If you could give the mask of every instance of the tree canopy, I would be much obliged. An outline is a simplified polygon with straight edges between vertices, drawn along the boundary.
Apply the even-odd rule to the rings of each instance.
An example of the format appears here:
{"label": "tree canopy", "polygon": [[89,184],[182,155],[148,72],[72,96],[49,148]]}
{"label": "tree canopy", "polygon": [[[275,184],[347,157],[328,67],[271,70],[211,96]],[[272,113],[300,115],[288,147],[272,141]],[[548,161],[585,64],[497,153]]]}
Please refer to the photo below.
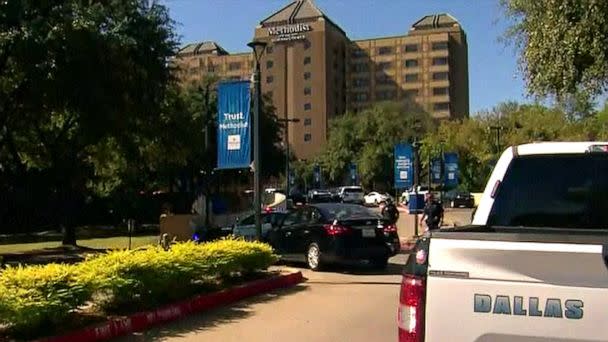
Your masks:
{"label": "tree canopy", "polygon": [[585,93],[592,96],[600,94],[607,90],[608,82],[608,2],[604,0],[552,0],[540,1],[518,0],[501,0],[507,15],[512,24],[506,33],[506,37],[516,45],[520,52],[520,62],[529,90],[533,94],[541,96],[553,95],[560,99],[570,94]]}

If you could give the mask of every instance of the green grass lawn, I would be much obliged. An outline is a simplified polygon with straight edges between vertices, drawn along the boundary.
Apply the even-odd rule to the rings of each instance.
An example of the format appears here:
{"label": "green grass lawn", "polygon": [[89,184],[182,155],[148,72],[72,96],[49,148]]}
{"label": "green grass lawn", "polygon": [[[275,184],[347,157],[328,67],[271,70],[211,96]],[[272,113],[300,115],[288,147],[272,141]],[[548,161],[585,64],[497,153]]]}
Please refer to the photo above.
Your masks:
{"label": "green grass lawn", "polygon": [[[128,248],[128,237],[114,237],[110,238],[101,238],[82,240],[78,240],[78,246],[100,249],[124,249]],[[50,248],[56,248],[61,246],[61,242],[53,241],[55,242],[28,243],[21,244],[0,245],[0,254],[13,253],[17,253]],[[133,237],[131,247],[135,248],[158,243],[158,236],[153,235],[151,236],[141,236]]]}

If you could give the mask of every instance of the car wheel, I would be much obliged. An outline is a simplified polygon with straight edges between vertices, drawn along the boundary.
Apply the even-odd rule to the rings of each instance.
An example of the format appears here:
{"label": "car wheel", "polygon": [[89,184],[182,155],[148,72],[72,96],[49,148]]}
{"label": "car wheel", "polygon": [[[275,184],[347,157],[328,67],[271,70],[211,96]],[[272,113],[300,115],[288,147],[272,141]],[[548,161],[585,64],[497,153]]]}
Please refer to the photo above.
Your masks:
{"label": "car wheel", "polygon": [[312,242],[307,248],[306,261],[309,268],[314,271],[318,271],[322,269],[321,256],[322,254],[319,246],[316,242]]}
{"label": "car wheel", "polygon": [[387,268],[388,264],[388,257],[381,257],[377,258],[374,258],[370,260],[371,264],[373,268],[379,270],[383,270]]}

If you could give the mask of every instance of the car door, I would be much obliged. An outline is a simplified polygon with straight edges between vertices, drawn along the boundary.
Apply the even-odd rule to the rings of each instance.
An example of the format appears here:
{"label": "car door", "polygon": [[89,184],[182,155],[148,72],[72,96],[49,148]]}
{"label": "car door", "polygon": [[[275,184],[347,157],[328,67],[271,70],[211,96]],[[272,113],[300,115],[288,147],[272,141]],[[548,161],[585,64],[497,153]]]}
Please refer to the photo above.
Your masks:
{"label": "car door", "polygon": [[233,235],[239,237],[243,237],[247,240],[255,239],[256,235],[255,228],[255,219],[254,215],[250,215],[241,221],[237,223],[233,231]]}
{"label": "car door", "polygon": [[314,235],[315,227],[320,221],[321,216],[317,209],[313,207],[306,207],[301,210],[300,223],[292,226],[290,237],[291,239],[290,243],[294,256],[299,259],[304,257],[306,251],[309,243],[311,240],[311,235]]}
{"label": "car door", "polygon": [[293,235],[296,230],[297,226],[301,224],[302,220],[302,209],[298,209],[287,214],[279,227],[272,229],[269,237],[270,243],[277,252],[285,258],[289,258],[290,254],[294,254],[293,249]]}

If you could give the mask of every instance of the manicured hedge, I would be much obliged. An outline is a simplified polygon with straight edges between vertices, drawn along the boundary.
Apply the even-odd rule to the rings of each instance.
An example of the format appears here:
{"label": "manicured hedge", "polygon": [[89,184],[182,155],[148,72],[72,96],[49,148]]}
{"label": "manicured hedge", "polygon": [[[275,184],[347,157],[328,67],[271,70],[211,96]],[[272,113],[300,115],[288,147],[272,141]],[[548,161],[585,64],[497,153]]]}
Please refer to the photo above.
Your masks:
{"label": "manicured hedge", "polygon": [[0,273],[0,325],[8,326],[16,335],[25,336],[52,329],[66,320],[74,312],[86,305],[96,307],[104,313],[136,307],[149,307],[199,291],[201,285],[220,282],[226,277],[265,269],[278,259],[269,245],[235,239],[227,239],[199,245],[191,242],[176,244],[168,251],[155,247],[132,251],[117,251],[92,257],[77,265],[59,265],[55,264],[9,268]]}

